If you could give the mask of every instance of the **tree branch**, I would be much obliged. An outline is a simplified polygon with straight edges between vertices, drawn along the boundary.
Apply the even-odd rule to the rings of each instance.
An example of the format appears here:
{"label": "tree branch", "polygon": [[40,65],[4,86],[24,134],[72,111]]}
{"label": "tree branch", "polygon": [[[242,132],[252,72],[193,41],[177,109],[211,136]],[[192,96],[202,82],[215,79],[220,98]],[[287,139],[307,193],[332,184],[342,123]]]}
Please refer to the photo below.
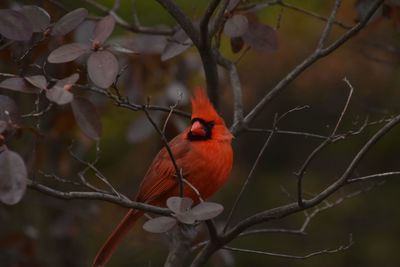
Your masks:
{"label": "tree branch", "polygon": [[352,236],[350,235],[349,239],[349,243],[341,246],[335,249],[326,249],[310,253],[306,255],[302,256],[286,254],[276,253],[269,252],[256,250],[237,248],[225,246],[222,248],[224,249],[232,251],[249,253],[258,254],[277,257],[281,258],[292,259],[307,259],[316,256],[324,254],[330,254],[339,252],[347,249],[351,247],[353,244]]}
{"label": "tree branch", "polygon": [[[109,8],[101,4],[94,0],[81,0],[89,4],[98,10],[105,13],[110,15],[114,18],[116,23],[121,27],[127,30],[132,32],[153,35],[165,35],[169,36],[173,34],[175,30],[169,29],[165,29],[150,27],[144,27],[136,23],[129,23],[129,22],[125,20],[116,13],[116,9],[115,7],[111,8]],[[119,3],[114,3],[117,4]]]}
{"label": "tree branch", "polygon": [[195,46],[199,46],[201,42],[200,39],[199,31],[196,29],[194,25],[181,9],[171,0],[155,0],[178,22],[178,23],[185,32],[187,35],[193,42]]}
{"label": "tree branch", "polygon": [[[330,45],[325,48],[321,49],[318,48],[302,62],[298,65],[290,72],[269,91],[257,104],[249,113],[243,120],[244,125],[249,125],[265,108],[270,101],[278,95],[285,89],[288,84],[298,77],[301,73],[320,59],[328,55],[337,49],[347,41],[353,37],[361,31],[366,25],[369,20],[375,12],[383,2],[383,0],[376,0],[362,20],[345,33],[338,39]],[[237,124],[233,124],[231,127],[231,132],[235,135],[240,134],[244,129],[245,131],[245,126]]]}
{"label": "tree branch", "polygon": [[155,206],[143,203],[132,201],[126,198],[122,198],[112,194],[96,192],[67,192],[59,191],[36,182],[28,179],[28,187],[39,192],[43,193],[56,198],[68,200],[81,199],[85,199],[100,200],[105,201],[116,204],[123,207],[134,209],[143,210],[143,211],[167,216],[171,215],[171,211],[168,209]]}

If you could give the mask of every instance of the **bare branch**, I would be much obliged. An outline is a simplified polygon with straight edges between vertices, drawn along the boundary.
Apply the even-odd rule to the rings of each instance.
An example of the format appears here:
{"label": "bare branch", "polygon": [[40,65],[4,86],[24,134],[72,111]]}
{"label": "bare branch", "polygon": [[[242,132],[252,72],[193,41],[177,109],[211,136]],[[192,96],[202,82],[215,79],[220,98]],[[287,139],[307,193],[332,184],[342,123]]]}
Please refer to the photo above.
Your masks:
{"label": "bare branch", "polygon": [[339,127],[349,105],[349,103],[351,99],[352,95],[354,91],[354,89],[352,85],[350,83],[346,77],[342,80],[349,86],[350,90],[347,100],[341,114],[333,131],[331,135],[332,136],[334,136],[336,133]]}
{"label": "bare branch", "polygon": [[331,32],[333,24],[334,23],[337,12],[340,6],[342,1],[340,0],[336,0],[335,3],[335,4],[327,21],[326,25],[323,31],[318,44],[317,50],[323,49],[328,38]]}
{"label": "bare branch", "polygon": [[[171,108],[170,107],[166,107],[154,105],[146,105],[144,109],[143,105],[131,103],[128,99],[124,98],[121,99],[121,98],[116,95],[109,92],[109,91],[92,86],[86,85],[75,84],[72,86],[83,90],[88,90],[95,93],[105,96],[111,99],[117,106],[125,108],[130,110],[137,111],[144,111],[145,108],[148,110],[153,110],[167,112],[171,112]],[[173,109],[172,113],[186,118],[190,118],[192,114],[177,109]]]}
{"label": "bare branch", "polygon": [[238,237],[246,236],[251,235],[255,235],[265,233],[283,234],[302,235],[306,235],[306,232],[296,229],[284,229],[276,228],[278,229],[271,228],[267,228],[265,229],[257,229],[253,230],[245,231],[239,234]]}
{"label": "bare branch", "polygon": [[[400,123],[400,115],[398,115],[386,124],[371,137],[355,156],[346,169],[340,178],[339,178],[313,198],[312,199],[303,201],[303,206],[299,206],[297,202],[289,204],[258,213],[251,216],[238,223],[228,231],[226,233],[223,240],[223,243],[228,243],[246,229],[254,225],[264,222],[285,217],[303,210],[316,206],[338,190],[340,188],[345,185],[347,181],[361,161],[374,145],[395,127]],[[202,257],[213,253],[213,248],[206,246],[199,257],[198,262],[202,262]]]}
{"label": "bare branch", "polygon": [[400,175],[400,171],[394,171],[392,172],[387,172],[374,174],[366,176],[359,177],[350,179],[347,180],[347,183],[352,183],[366,181],[374,180],[380,178],[382,178],[390,176],[396,176]]}
{"label": "bare branch", "polygon": [[51,196],[57,198],[68,200],[79,199],[84,199],[101,200],[116,204],[123,207],[134,209],[142,210],[148,212],[166,216],[171,215],[171,211],[168,209],[150,205],[148,204],[132,201],[131,201],[126,198],[121,198],[112,194],[103,193],[97,192],[67,192],[59,191],[33,181],[29,179],[28,183],[28,187],[32,189]]}
{"label": "bare branch", "polygon": [[283,130],[277,129],[278,130],[268,129],[249,128],[245,130],[248,132],[262,132],[260,133],[269,132],[273,132],[273,131],[277,134],[282,134],[293,135],[302,136],[308,138],[322,139],[326,139],[328,137],[326,136],[325,136],[317,134],[305,132],[291,131],[287,130]]}
{"label": "bare branch", "polygon": [[211,0],[207,7],[205,12],[200,22],[200,37],[202,42],[205,43],[211,43],[212,36],[209,31],[209,24],[211,17],[221,1],[222,0]]}
{"label": "bare branch", "polygon": [[243,120],[243,114],[242,91],[241,84],[240,80],[236,65],[232,62],[231,61],[226,59],[219,53],[217,55],[217,62],[226,69],[229,73],[230,83],[231,83],[234,100],[234,124],[241,124]]}
{"label": "bare branch", "polygon": [[172,162],[175,169],[176,175],[176,177],[178,180],[180,197],[183,197],[183,188],[184,184],[183,179],[184,179],[183,174],[181,169],[177,164],[174,156],[167,139],[161,130],[152,118],[146,107],[145,105],[143,111],[144,111],[149,121],[160,136],[164,145]]}
{"label": "bare branch", "polygon": [[89,4],[98,10],[107,14],[112,15],[118,25],[129,31],[139,33],[154,35],[171,35],[175,32],[171,29],[165,29],[149,27],[143,27],[136,23],[130,23],[125,20],[116,13],[116,12],[119,7],[119,2],[121,1],[116,1],[115,0],[114,5],[111,9],[101,4],[94,0],[81,0]]}
{"label": "bare branch", "polygon": [[331,254],[346,250],[352,246],[353,244],[352,236],[350,235],[348,244],[343,245],[335,249],[326,249],[310,253],[306,255],[302,256],[286,254],[276,253],[269,252],[256,250],[237,248],[225,246],[222,248],[224,249],[232,251],[242,252],[249,253],[258,254],[277,257],[281,258],[294,259],[307,259],[316,256],[324,254]]}
{"label": "bare branch", "polygon": [[198,31],[190,20],[183,12],[174,1],[170,0],[156,0],[178,23],[185,32],[187,35],[193,42],[195,46],[199,47],[201,42],[200,40],[200,36],[199,31]]}
{"label": "bare branch", "polygon": [[[327,47],[322,49],[317,49],[302,62],[298,65],[290,72],[269,91],[257,104],[249,113],[244,119],[244,125],[249,125],[264,109],[269,102],[285,89],[287,85],[299,76],[303,71],[316,62],[320,59],[328,55],[337,49],[347,41],[353,37],[361,31],[365,26],[371,17],[383,2],[383,0],[377,0],[371,7],[363,19],[349,30],[343,34],[340,38]],[[231,127],[231,131],[234,135],[238,135],[241,131],[245,130],[245,127],[234,123]]]}
{"label": "bare branch", "polygon": [[[282,0],[281,0],[277,2],[279,3],[278,4],[288,9],[290,9],[304,14],[317,19],[327,22],[328,20],[329,19],[325,17],[320,15],[320,14],[307,10],[297,6],[293,5]],[[335,20],[332,23],[344,29],[349,29],[352,27],[339,21]]]}
{"label": "bare branch", "polygon": [[[228,228],[231,221],[234,213],[250,180],[253,176],[255,170],[260,160],[271,140],[274,133],[275,132],[271,132],[268,136],[257,157],[253,164],[253,165],[246,179],[242,185],[240,190],[237,196],[229,214],[225,225],[223,230],[224,234]],[[274,127],[272,128],[275,128],[276,124],[276,120],[274,123]]]}

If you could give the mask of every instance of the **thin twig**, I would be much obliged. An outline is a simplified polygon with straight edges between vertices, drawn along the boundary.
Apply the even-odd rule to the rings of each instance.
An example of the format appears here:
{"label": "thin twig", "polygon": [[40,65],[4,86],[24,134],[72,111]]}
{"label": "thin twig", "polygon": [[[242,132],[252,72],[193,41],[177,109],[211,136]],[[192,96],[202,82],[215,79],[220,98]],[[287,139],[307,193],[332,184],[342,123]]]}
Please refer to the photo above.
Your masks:
{"label": "thin twig", "polygon": [[[350,39],[356,35],[364,28],[371,17],[383,2],[385,0],[377,0],[371,6],[371,7],[360,22],[347,31],[339,38],[328,46],[322,49],[317,49],[311,54],[306,58],[282,79],[269,91],[245,117],[243,121],[245,125],[248,125],[262,112],[269,102],[284,90],[290,82],[291,82],[312,65],[320,59],[328,55],[337,49],[345,43]],[[246,129],[243,126],[238,124],[233,124],[231,127],[231,132],[236,136]]]}
{"label": "thin twig", "polygon": [[271,256],[282,258],[293,259],[307,259],[316,256],[324,254],[328,254],[337,253],[341,251],[346,250],[352,246],[353,244],[352,235],[350,235],[348,244],[343,245],[335,249],[326,249],[314,252],[308,254],[303,256],[286,254],[276,253],[269,252],[256,250],[237,248],[226,246],[222,248],[228,250],[232,251],[241,252]]}
{"label": "thin twig", "polygon": [[145,114],[149,121],[160,136],[164,145],[165,149],[166,149],[175,169],[177,180],[178,178],[179,192],[180,196],[183,197],[183,188],[184,184],[183,179],[184,179],[182,170],[181,169],[177,164],[174,156],[170,146],[167,139],[161,130],[152,118],[149,112],[146,107],[147,106],[143,106],[143,110]]}
{"label": "thin twig", "polygon": [[[274,135],[274,132],[270,132],[268,136],[262,147],[259,152],[257,157],[253,164],[253,165],[246,179],[243,183],[239,192],[231,209],[225,224],[223,231],[225,233],[228,228],[231,221],[234,213],[241,199],[243,194],[246,189],[248,184],[253,176],[255,170],[260,160],[271,140],[273,135]],[[276,121],[277,115],[274,122],[273,127],[274,128],[276,128],[276,124],[277,120]]]}
{"label": "thin twig", "polygon": [[343,81],[348,85],[350,90],[347,100],[339,118],[335,127],[331,135],[332,136],[334,136],[336,133],[341,123],[345,113],[346,113],[348,107],[353,93],[354,92],[354,88],[353,87],[350,83],[346,77],[344,77]]}
{"label": "thin twig", "polygon": [[394,171],[390,172],[387,172],[374,174],[360,177],[352,178],[347,180],[347,183],[352,183],[364,181],[374,180],[380,178],[382,178],[390,176],[396,176],[400,175],[400,171]]}
{"label": "thin twig", "polygon": [[342,1],[340,0],[336,0],[333,8],[330,15],[327,20],[326,25],[321,35],[318,45],[317,50],[323,49],[330,34],[332,30],[332,27],[336,17],[337,12],[340,6]]}
{"label": "thin twig", "polygon": [[[305,9],[288,3],[282,0],[278,2],[278,4],[286,8],[299,12],[314,18],[327,22],[328,20],[329,19],[319,14]],[[333,24],[337,25],[342,28],[347,30],[351,28],[351,26],[345,24],[339,21],[335,20],[334,20]]]}
{"label": "thin twig", "polygon": [[97,192],[72,192],[74,191],[67,192],[59,191],[41,184],[28,180],[28,187],[32,189],[51,196],[57,198],[69,200],[80,199],[86,199],[101,200],[113,203],[123,207],[134,209],[143,210],[143,211],[157,214],[170,216],[172,212],[168,209],[155,206],[143,203],[132,201],[127,198],[120,198],[112,194],[101,193]]}
{"label": "thin twig", "polygon": [[233,103],[234,103],[233,109],[234,117],[234,123],[237,124],[241,124],[243,120],[244,115],[243,114],[242,91],[241,84],[238,71],[237,72],[237,68],[235,64],[229,60],[225,58],[219,53],[217,53],[217,60],[218,64],[225,68],[228,71],[234,99]]}
{"label": "thin twig", "polygon": [[93,7],[100,11],[108,14],[112,16],[115,20],[118,25],[129,31],[133,32],[146,34],[153,35],[165,35],[169,36],[173,34],[175,32],[171,29],[167,29],[152,27],[145,27],[141,26],[138,24],[134,23],[130,23],[125,20],[116,13],[117,8],[119,5],[119,1],[115,1],[113,8],[109,8],[101,4],[94,0],[80,0],[89,4]]}

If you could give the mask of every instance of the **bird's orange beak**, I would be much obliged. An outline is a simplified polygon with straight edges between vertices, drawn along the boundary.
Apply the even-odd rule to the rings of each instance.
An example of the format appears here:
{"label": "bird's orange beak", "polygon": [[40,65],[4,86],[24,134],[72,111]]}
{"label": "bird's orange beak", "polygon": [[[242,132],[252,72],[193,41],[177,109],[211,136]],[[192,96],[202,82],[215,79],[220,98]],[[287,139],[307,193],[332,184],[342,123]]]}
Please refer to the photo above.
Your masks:
{"label": "bird's orange beak", "polygon": [[193,135],[198,136],[205,136],[206,134],[206,130],[205,130],[203,125],[198,121],[194,121],[192,125],[190,131],[191,131]]}

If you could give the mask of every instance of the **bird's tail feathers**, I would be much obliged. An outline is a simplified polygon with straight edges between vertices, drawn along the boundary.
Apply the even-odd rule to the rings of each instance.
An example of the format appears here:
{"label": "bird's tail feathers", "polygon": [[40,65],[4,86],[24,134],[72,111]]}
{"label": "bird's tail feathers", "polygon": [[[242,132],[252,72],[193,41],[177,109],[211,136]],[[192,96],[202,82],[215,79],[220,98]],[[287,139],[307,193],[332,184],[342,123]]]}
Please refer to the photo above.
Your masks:
{"label": "bird's tail feathers", "polygon": [[98,252],[95,258],[93,263],[93,267],[101,267],[105,265],[111,257],[117,247],[120,243],[125,237],[136,221],[143,215],[143,211],[130,210],[125,216],[119,224],[110,235],[107,240]]}

